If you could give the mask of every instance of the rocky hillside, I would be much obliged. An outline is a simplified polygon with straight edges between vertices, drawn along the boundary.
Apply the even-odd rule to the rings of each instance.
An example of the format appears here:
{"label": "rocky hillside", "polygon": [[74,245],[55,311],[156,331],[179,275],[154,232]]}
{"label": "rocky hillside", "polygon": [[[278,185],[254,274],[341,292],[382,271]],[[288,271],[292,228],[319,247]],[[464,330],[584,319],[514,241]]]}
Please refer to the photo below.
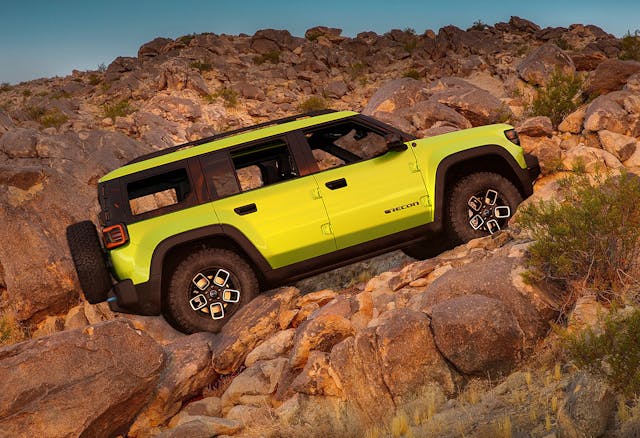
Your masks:
{"label": "rocky hillside", "polygon": [[[529,355],[544,356],[549,324],[561,311],[558,293],[525,285],[520,275],[531,238],[517,230],[472,242],[422,263],[394,254],[311,279],[295,287],[285,288],[262,296],[238,313],[220,334],[179,335],[158,318],[122,318],[101,305],[83,303],[63,237],[67,224],[97,215],[96,182],[101,175],[144,153],[232,128],[321,107],[362,111],[422,137],[505,120],[517,126],[524,148],[538,156],[545,176],[537,183],[533,200],[555,197],[558,175],[575,168],[640,170],[640,63],[628,59],[624,42],[593,25],[543,29],[528,21],[514,16],[508,23],[478,24],[466,31],[450,26],[418,35],[411,29],[344,37],[339,29],[317,27],[298,38],[283,30],[262,30],[253,35],[187,35],[174,40],[158,38],[142,46],[136,58],[120,58],[98,70],[0,88],[0,315],[28,331],[33,340],[0,348],[0,429],[10,436],[35,433],[40,436],[263,436],[385,436],[511,436],[512,429],[525,436],[542,436],[555,431],[564,436],[596,436],[613,431],[620,420],[612,390],[589,375],[535,366]],[[481,396],[472,391],[476,382],[493,382],[520,370]],[[572,319],[584,318],[595,306],[584,305]],[[553,90],[573,90],[564,101]],[[392,429],[374,429],[392,418]]]}

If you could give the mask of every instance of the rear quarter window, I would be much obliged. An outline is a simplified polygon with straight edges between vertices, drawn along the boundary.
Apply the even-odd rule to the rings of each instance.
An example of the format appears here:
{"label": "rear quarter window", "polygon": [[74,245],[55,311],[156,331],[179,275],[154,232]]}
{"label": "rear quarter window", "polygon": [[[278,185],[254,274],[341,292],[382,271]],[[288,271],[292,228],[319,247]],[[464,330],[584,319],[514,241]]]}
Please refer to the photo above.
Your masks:
{"label": "rear quarter window", "polygon": [[138,216],[148,214],[154,212],[160,213],[171,207],[176,207],[191,197],[192,189],[187,170],[184,168],[180,168],[146,178],[131,182],[126,184],[127,199],[132,216]]}

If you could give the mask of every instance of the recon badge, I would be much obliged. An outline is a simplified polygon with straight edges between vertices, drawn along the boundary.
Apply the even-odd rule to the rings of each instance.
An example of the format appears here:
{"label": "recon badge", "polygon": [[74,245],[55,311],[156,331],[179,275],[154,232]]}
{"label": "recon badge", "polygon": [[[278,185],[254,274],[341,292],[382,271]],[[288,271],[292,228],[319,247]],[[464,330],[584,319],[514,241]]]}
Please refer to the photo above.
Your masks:
{"label": "recon badge", "polygon": [[419,205],[419,202],[417,201],[411,203],[396,207],[391,209],[385,210],[385,214],[389,214],[393,212],[395,212],[413,207]]}

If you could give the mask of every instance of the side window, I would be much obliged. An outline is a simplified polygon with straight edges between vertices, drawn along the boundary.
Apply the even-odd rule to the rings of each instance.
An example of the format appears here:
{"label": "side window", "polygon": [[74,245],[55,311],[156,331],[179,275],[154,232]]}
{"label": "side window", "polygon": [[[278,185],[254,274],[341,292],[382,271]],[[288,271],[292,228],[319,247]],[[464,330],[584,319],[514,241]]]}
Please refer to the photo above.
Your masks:
{"label": "side window", "polygon": [[178,204],[184,201],[191,193],[191,186],[186,168],[181,168],[133,182],[127,183],[127,198],[132,215],[136,216]]}
{"label": "side window", "polygon": [[238,181],[242,192],[258,188],[276,183],[299,176],[298,171],[292,156],[286,143],[282,140],[275,140],[268,142],[237,150],[231,152],[231,157]]}
{"label": "side window", "polygon": [[305,132],[305,136],[320,170],[324,170],[363,160],[369,159],[384,153],[386,149],[386,141],[383,134],[361,125],[353,122],[347,122]]}

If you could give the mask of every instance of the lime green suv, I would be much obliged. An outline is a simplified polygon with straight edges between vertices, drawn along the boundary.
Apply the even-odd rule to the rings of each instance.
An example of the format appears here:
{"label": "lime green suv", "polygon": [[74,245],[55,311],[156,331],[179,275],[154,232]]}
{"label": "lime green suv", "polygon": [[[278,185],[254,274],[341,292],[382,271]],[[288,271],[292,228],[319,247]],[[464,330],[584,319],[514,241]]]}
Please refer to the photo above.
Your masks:
{"label": "lime green suv", "polygon": [[504,229],[519,203],[532,193],[532,182],[540,171],[535,158],[524,154],[514,128],[504,124],[473,128],[420,140],[372,118],[353,112],[327,110],[290,117],[222,134],[145,155],[104,176],[99,182],[101,238],[91,220],[77,223],[67,228],[67,239],[83,292],[89,303],[108,301],[113,311],[162,316],[182,332],[218,331],[231,315],[261,291],[399,248],[415,258],[426,258],[456,244]]}

